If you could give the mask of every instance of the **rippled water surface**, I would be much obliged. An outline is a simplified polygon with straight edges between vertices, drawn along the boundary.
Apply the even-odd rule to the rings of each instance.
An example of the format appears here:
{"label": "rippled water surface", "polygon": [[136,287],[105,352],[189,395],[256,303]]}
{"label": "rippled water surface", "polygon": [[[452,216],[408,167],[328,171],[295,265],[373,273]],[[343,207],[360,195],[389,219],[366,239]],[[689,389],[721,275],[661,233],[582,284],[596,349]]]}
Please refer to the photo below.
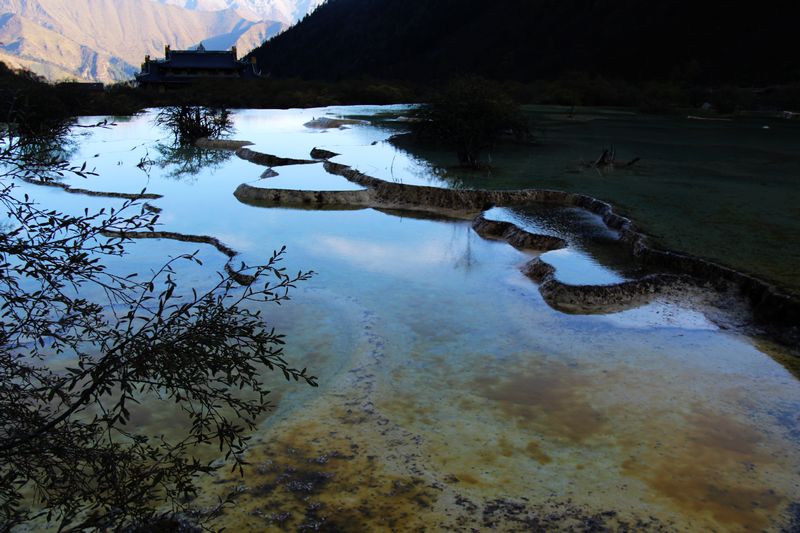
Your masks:
{"label": "rippled water surface", "polygon": [[[374,531],[385,529],[526,530],[600,527],[677,531],[777,531],[797,524],[800,501],[800,383],[769,355],[782,355],[782,349],[719,328],[700,312],[666,301],[611,315],[574,316],[551,310],[519,268],[537,255],[476,236],[468,221],[431,220],[371,210],[321,211],[259,208],[239,203],[232,194],[238,184],[324,190],[355,188],[316,165],[275,169],[280,176],[261,179],[263,169],[223,152],[190,151],[178,155],[168,148],[170,136],[152,126],[152,115],[143,115],[109,129],[86,131],[72,158],[96,167],[100,176],[73,182],[94,190],[149,191],[165,195],[152,203],[163,209],[163,230],[216,236],[254,262],[286,244],[288,269],[313,269],[319,274],[296,290],[290,303],[266,314],[288,336],[287,355],[296,366],[309,366],[321,379],[318,391],[272,379],[276,409],[255,434],[245,478],[224,471],[205,481],[199,507],[232,493],[236,501],[218,522],[232,530],[311,529]],[[252,141],[257,151],[304,159],[314,146],[341,153],[335,160],[386,180],[446,187],[431,166],[384,142],[399,126],[391,123],[322,130],[302,126],[319,116],[404,114],[403,107],[237,112],[235,137]],[[511,211],[496,208],[485,216],[567,239],[569,248],[543,255],[564,281],[576,284],[612,283],[640,276],[600,220],[579,210],[534,208]],[[222,268],[224,257],[203,246],[162,240],[133,243],[130,256],[112,267],[137,271],[155,266],[166,255],[199,249],[211,268]],[[37,200],[66,209],[111,205],[113,201],[30,187]],[[158,404],[133,419],[144,428],[170,431],[177,415]],[[179,273],[198,288],[208,283],[208,270],[187,267]],[[148,160],[149,174],[135,166]]]}

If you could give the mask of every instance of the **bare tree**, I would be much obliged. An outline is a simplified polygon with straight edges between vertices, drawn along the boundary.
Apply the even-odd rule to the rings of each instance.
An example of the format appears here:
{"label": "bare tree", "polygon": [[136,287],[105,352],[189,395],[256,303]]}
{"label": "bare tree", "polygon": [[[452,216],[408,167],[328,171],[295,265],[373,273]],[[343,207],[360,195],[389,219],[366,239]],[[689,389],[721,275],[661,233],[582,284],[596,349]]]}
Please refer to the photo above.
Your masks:
{"label": "bare tree", "polygon": [[[87,175],[85,168],[72,167],[62,159],[26,149],[26,141],[6,127],[0,137],[0,201],[7,217],[0,227],[0,531],[38,518],[53,523],[61,530],[146,524],[162,512],[175,513],[194,495],[197,477],[215,468],[191,455],[195,447],[212,443],[241,470],[249,432],[269,406],[263,381],[265,370],[278,370],[286,378],[316,386],[316,377],[290,366],[281,355],[285,338],[266,325],[260,304],[286,301],[296,283],[310,278],[312,271],[289,275],[281,265],[284,249],[274,252],[261,266],[241,266],[255,281],[243,286],[223,272],[204,292],[180,286],[175,266],[182,262],[200,263],[196,253],[177,256],[143,279],[135,274],[124,276],[105,267],[104,258],[122,255],[133,231],[154,229],[158,216],[134,200],[126,200],[119,208],[73,215],[47,208],[20,193],[18,180],[45,182],[66,174]],[[128,424],[132,413],[149,396],[177,406],[190,423],[189,430],[176,441],[145,434]],[[83,296],[94,287],[103,297],[95,301]],[[69,360],[66,370],[55,369],[53,359]]]}
{"label": "bare tree", "polygon": [[157,125],[165,127],[174,133],[175,144],[184,145],[191,145],[198,139],[206,137],[211,138],[223,136],[231,132],[233,124],[228,110],[220,107],[213,108],[201,106],[192,106],[184,105],[163,108],[157,115],[155,121]]}

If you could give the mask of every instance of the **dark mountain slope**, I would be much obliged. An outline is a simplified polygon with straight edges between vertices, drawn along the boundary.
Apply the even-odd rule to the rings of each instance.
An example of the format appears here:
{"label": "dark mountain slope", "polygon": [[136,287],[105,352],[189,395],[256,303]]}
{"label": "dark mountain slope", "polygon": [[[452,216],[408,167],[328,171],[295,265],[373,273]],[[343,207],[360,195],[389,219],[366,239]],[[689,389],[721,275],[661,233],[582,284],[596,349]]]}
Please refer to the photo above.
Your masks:
{"label": "dark mountain slope", "polygon": [[768,1],[750,5],[748,10],[733,8],[734,3],[718,1],[666,0],[647,2],[640,0],[505,0],[491,3],[485,0],[331,0],[290,30],[255,51],[263,71],[278,77],[296,76],[320,79],[337,79],[360,76],[423,80],[470,72],[495,78],[525,81],[555,77],[572,70],[636,80],[684,79],[697,82],[766,84],[800,79],[800,62],[797,55],[792,18]]}

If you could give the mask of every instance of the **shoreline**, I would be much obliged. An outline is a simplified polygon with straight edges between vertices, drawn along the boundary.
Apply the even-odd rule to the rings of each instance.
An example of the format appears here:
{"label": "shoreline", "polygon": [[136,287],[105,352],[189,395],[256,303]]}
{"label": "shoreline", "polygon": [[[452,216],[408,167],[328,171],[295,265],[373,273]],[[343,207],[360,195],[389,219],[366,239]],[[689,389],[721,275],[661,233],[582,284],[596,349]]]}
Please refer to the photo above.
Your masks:
{"label": "shoreline", "polygon": [[[557,237],[529,232],[510,222],[493,221],[484,217],[485,211],[494,207],[520,207],[534,204],[557,207],[577,207],[600,217],[606,227],[618,232],[620,242],[626,245],[631,257],[642,266],[653,267],[662,272],[615,284],[571,285],[557,279],[556,268],[537,257],[521,266],[520,270],[539,286],[539,291],[548,305],[559,311],[572,314],[608,314],[645,305],[661,297],[675,299],[691,306],[713,311],[714,321],[723,329],[734,329],[757,338],[764,338],[790,349],[798,360],[794,372],[800,372],[800,299],[776,285],[749,274],[693,255],[666,250],[657,246],[628,218],[618,214],[611,204],[588,195],[548,189],[491,190],[483,189],[451,189],[389,182],[370,176],[343,164],[330,161],[338,154],[314,148],[309,159],[291,159],[251,150],[249,141],[222,139],[200,139],[196,144],[199,148],[234,152],[239,158],[257,165],[270,167],[290,165],[322,163],[326,172],[362,186],[364,190],[346,191],[317,191],[255,187],[244,182],[232,193],[241,203],[269,207],[284,207],[319,210],[375,209],[387,213],[415,213],[422,218],[435,217],[470,221],[473,229],[481,238],[501,240],[518,249],[542,253],[567,247],[568,243]],[[212,245],[231,260],[238,253],[214,237],[159,232],[124,235],[129,238],[161,238],[184,240]],[[97,196],[128,197],[122,194],[75,189],[58,184],[67,192]],[[230,268],[230,260],[225,269],[240,284],[248,285],[249,277]],[[161,195],[140,193],[136,199],[159,199]],[[713,298],[697,298],[697,292],[711,293]]]}
{"label": "shoreline", "polygon": [[[361,191],[312,191],[262,188],[241,184],[234,193],[238,200],[248,204],[316,209],[351,209],[368,208],[426,213],[473,221],[473,228],[481,237],[501,238],[513,246],[541,251],[551,249],[553,237],[530,233],[510,223],[492,224],[481,214],[492,207],[517,207],[533,204],[543,204],[564,207],[578,207],[599,216],[608,228],[617,231],[634,259],[644,265],[668,271],[619,284],[572,286],[555,279],[554,268],[537,259],[525,265],[522,271],[540,285],[540,291],[549,305],[560,310],[576,313],[598,313],[639,306],[679,287],[695,286],[725,296],[727,306],[731,295],[737,296],[747,308],[746,324],[737,327],[752,335],[764,336],[794,350],[800,343],[800,300],[777,286],[756,277],[696,256],[657,248],[633,221],[616,213],[612,205],[588,195],[543,189],[499,190],[482,190],[445,189],[388,182],[359,172],[346,165],[319,158],[328,173],[340,176],[366,188]],[[257,164],[262,161],[275,161],[281,158],[247,149],[235,149],[233,143],[230,148],[241,158]],[[605,307],[600,300],[607,297]]]}

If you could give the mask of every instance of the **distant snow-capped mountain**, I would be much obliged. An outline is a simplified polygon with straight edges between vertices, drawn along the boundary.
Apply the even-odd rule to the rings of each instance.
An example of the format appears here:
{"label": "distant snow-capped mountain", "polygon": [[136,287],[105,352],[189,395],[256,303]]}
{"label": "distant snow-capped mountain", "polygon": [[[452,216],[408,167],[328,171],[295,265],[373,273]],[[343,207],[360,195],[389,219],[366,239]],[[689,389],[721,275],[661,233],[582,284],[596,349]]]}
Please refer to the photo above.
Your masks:
{"label": "distant snow-capped mountain", "polygon": [[259,20],[269,20],[282,22],[290,26],[318,7],[325,0],[152,0],[159,3],[179,6],[183,8],[198,11],[208,11],[230,9],[234,9],[246,18],[253,15]]}

